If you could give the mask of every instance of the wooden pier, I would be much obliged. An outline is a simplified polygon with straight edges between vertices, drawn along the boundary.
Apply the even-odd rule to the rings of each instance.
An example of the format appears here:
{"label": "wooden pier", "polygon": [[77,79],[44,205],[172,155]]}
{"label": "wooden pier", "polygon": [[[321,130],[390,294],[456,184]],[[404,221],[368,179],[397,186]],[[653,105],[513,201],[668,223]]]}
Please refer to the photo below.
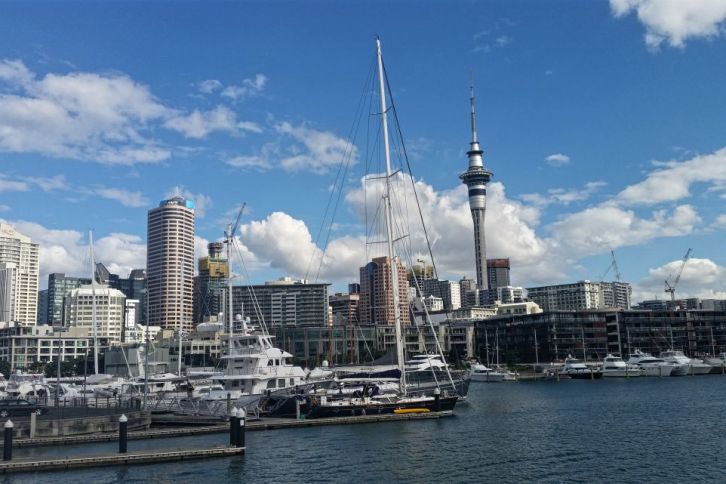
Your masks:
{"label": "wooden pier", "polygon": [[[340,425],[403,421],[436,419],[453,415],[451,411],[411,414],[388,414],[299,420],[287,418],[266,418],[257,420],[250,419],[246,421],[246,432],[330,425]],[[214,425],[153,429],[142,431],[133,431],[128,433],[128,440],[157,439],[229,432],[229,423],[225,422]],[[118,441],[118,432],[62,437],[22,438],[13,440],[13,446],[17,448],[41,446],[79,444]],[[185,424],[186,416],[176,416],[176,425],[181,426]],[[2,440],[0,440],[0,447],[2,447]]]}
{"label": "wooden pier", "polygon": [[199,449],[149,450],[135,452],[85,456],[75,458],[67,457],[45,458],[31,458],[19,459],[0,463],[0,473],[51,471],[81,468],[108,466],[131,465],[202,459],[217,457],[228,457],[245,454],[245,447],[236,447],[218,446],[209,448]]}

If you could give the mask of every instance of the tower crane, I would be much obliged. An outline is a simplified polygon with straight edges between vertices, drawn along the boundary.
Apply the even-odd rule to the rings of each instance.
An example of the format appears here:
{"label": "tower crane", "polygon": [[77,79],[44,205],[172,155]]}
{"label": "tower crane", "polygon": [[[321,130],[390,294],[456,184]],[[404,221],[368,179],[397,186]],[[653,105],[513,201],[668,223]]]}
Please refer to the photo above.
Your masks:
{"label": "tower crane", "polygon": [[671,301],[675,301],[675,290],[680,280],[682,273],[687,262],[690,257],[692,250],[693,249],[689,248],[686,253],[682,260],[682,262],[675,278],[672,285],[668,280],[665,280],[665,292],[670,293]]}
{"label": "tower crane", "polygon": [[621,282],[621,275],[617,263],[613,249],[610,252],[612,261],[605,271],[598,280],[603,281],[612,268],[616,277],[616,281]]}

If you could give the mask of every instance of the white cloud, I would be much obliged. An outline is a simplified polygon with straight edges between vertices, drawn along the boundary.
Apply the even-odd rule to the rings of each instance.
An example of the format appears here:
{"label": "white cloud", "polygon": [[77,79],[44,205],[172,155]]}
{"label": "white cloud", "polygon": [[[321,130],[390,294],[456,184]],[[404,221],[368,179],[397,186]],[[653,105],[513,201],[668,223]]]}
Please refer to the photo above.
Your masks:
{"label": "white cloud", "polygon": [[212,80],[207,80],[200,82],[197,86],[200,92],[204,94],[209,94],[222,88],[223,84],[219,80],[211,79]]}
{"label": "white cloud", "polygon": [[0,64],[0,150],[23,153],[39,153],[44,155],[116,164],[152,163],[168,159],[171,153],[146,134],[149,123],[170,115],[170,110],[157,101],[147,87],[122,74],[102,74],[79,72],[64,74],[48,74],[39,79],[19,60],[2,60]]}
{"label": "white cloud", "polygon": [[135,191],[130,191],[118,188],[106,187],[97,187],[93,189],[94,193],[103,198],[116,201],[127,207],[135,208],[142,207],[149,207],[149,201],[141,192]]}
{"label": "white cloud", "polygon": [[640,22],[646,27],[645,41],[649,48],[657,49],[663,42],[667,42],[671,47],[683,48],[687,39],[694,38],[710,38],[719,36],[723,31],[724,19],[726,19],[726,3],[722,0],[610,0],[610,4],[613,14],[617,17],[627,16],[632,12],[636,13]]}
{"label": "white cloud", "polygon": [[[726,299],[726,268],[707,258],[691,258],[685,265],[675,293],[676,298],[682,298],[693,297]],[[682,260],[674,260],[656,268],[649,269],[647,277],[637,283],[634,287],[634,300],[652,299],[656,297],[662,298],[669,297],[665,292],[665,281],[668,280],[672,284],[682,265]]]}
{"label": "white cloud", "polygon": [[653,204],[676,201],[690,196],[690,187],[696,183],[705,183],[717,188],[726,184],[726,148],[721,148],[713,153],[705,155],[698,155],[686,161],[678,161],[656,162],[657,169],[649,173],[645,180],[627,187],[617,195],[616,200],[626,204]]}
{"label": "white cloud", "polygon": [[0,205],[0,212],[6,212],[11,210],[11,207],[7,205],[1,204]]}
{"label": "white cloud", "polygon": [[652,213],[650,218],[642,218],[637,216],[634,211],[621,208],[613,204],[605,203],[582,211],[566,215],[550,226],[552,249],[570,259],[575,259],[604,252],[619,247],[641,244],[660,237],[674,237],[690,234],[701,221],[695,209],[689,205],[679,205],[670,213],[665,210],[657,210]]}
{"label": "white cloud", "polygon": [[180,196],[188,200],[193,200],[195,205],[195,218],[204,218],[207,212],[213,205],[212,197],[201,193],[194,193],[187,189],[183,186],[177,185],[166,192],[166,198],[170,198],[174,196]]}
{"label": "white cloud", "polygon": [[203,112],[195,109],[191,114],[176,116],[166,121],[164,126],[168,128],[179,132],[189,138],[201,139],[213,132],[218,131],[227,132],[231,134],[238,134],[245,131],[257,133],[263,132],[261,128],[257,123],[249,121],[238,122],[236,114],[230,109],[224,106],[220,105],[211,110]]}
{"label": "white cloud", "polygon": [[[47,275],[56,271],[70,275],[83,276],[90,273],[90,253],[86,234],[73,230],[51,229],[36,223],[21,220],[8,222],[22,233],[30,237],[33,242],[39,243],[39,262],[41,278],[40,283],[42,287],[47,286]],[[146,264],[146,244],[139,236],[121,233],[112,233],[94,240],[94,252],[96,260],[103,263],[113,272],[125,277],[133,268],[144,268]]]}
{"label": "white cloud", "polygon": [[282,154],[280,164],[286,171],[311,171],[317,173],[325,173],[332,167],[336,166],[348,159],[352,165],[358,161],[358,152],[356,147],[349,141],[339,137],[331,132],[314,129],[302,124],[296,127],[286,121],[275,126],[277,132],[286,136],[297,142],[296,144],[288,145]]}
{"label": "white cloud", "polygon": [[240,85],[232,85],[224,87],[221,92],[221,95],[236,101],[240,99],[257,95],[263,91],[267,83],[267,77],[263,74],[257,73],[254,78],[244,79]]}
{"label": "white cloud", "polygon": [[570,203],[584,201],[588,199],[601,188],[608,184],[603,181],[587,182],[581,189],[569,189],[559,188],[549,189],[546,196],[537,193],[523,194],[521,197],[524,201],[535,205],[541,207],[551,204],[556,204],[569,205]]}
{"label": "white cloud", "polygon": [[552,166],[559,167],[570,163],[570,156],[560,153],[556,153],[548,156],[544,159]]}
{"label": "white cloud", "polygon": [[8,178],[4,175],[0,174],[0,192],[19,191],[28,191],[29,189],[28,184],[22,181],[13,180]]}
{"label": "white cloud", "polygon": [[62,191],[71,189],[66,180],[64,175],[58,175],[50,177],[25,177],[25,180],[37,186],[42,190],[46,192],[54,191],[58,190]]}
{"label": "white cloud", "polygon": [[723,215],[720,215],[715,219],[714,224],[716,228],[726,228],[726,214],[721,214]]}

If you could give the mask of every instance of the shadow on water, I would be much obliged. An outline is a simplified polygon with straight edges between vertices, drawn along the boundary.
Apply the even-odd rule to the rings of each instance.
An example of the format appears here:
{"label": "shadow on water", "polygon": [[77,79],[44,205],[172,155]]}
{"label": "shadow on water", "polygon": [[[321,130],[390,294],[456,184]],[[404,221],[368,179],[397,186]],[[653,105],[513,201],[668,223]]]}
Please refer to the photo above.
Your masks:
{"label": "shadow on water", "polygon": [[[164,483],[265,482],[311,481],[322,482],[485,482],[587,482],[591,481],[646,482],[721,481],[723,465],[721,461],[726,445],[719,429],[726,418],[726,377],[697,377],[546,383],[472,384],[468,403],[457,407],[455,417],[438,420],[293,429],[247,433],[248,452],[243,458],[229,458],[120,468],[94,469],[46,474],[7,476],[1,482],[16,484],[50,479],[81,483],[142,482]],[[226,442],[226,434],[131,442],[130,449],[208,446]],[[30,455],[74,455],[115,451],[116,443],[21,450]]]}

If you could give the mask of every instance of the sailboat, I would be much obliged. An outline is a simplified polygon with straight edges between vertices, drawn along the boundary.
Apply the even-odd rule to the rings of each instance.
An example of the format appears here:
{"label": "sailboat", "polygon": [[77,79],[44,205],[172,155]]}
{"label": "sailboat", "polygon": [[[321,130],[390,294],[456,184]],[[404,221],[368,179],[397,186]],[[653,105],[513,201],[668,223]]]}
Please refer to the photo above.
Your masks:
{"label": "sailboat", "polygon": [[400,301],[398,270],[394,249],[391,189],[392,172],[388,130],[385,82],[380,39],[376,39],[376,53],[380,102],[380,111],[386,168],[383,201],[387,253],[394,309],[396,358],[399,376],[398,383],[398,391],[394,393],[382,392],[376,384],[366,385],[352,394],[331,392],[327,389],[314,390],[306,395],[305,403],[307,418],[393,413],[422,413],[426,412],[452,410],[458,399],[458,395],[441,394],[439,387],[433,390],[433,395],[410,394],[407,390],[407,374],[405,364],[401,314],[406,301]]}

